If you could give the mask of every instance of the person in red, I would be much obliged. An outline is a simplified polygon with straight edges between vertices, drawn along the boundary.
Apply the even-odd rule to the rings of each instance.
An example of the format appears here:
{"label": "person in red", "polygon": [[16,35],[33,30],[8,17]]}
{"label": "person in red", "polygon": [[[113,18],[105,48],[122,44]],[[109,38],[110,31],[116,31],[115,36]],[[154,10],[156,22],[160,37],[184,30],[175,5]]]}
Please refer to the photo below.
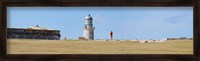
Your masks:
{"label": "person in red", "polygon": [[110,38],[112,41],[113,37],[113,32],[111,30],[110,34]]}

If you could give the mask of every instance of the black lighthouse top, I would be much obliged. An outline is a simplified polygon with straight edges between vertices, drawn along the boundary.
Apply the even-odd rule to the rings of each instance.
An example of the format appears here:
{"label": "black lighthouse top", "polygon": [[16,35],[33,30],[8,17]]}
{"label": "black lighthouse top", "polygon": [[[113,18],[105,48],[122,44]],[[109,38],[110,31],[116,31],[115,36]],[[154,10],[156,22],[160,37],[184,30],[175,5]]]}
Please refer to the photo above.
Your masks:
{"label": "black lighthouse top", "polygon": [[93,20],[91,16],[90,17],[90,13],[89,15],[85,17],[85,20]]}

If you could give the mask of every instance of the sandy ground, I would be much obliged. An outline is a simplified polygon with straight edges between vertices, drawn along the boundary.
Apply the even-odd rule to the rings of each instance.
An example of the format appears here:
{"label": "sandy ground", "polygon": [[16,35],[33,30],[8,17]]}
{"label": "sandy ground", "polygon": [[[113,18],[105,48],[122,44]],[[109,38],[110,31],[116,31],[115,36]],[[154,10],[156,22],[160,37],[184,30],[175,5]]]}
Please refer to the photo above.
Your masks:
{"label": "sandy ground", "polygon": [[8,39],[7,42],[7,46],[8,54],[193,54],[193,41],[189,40],[179,40],[160,42],[142,43],[140,43],[136,41],[79,41],[55,40],[37,40],[19,39]]}

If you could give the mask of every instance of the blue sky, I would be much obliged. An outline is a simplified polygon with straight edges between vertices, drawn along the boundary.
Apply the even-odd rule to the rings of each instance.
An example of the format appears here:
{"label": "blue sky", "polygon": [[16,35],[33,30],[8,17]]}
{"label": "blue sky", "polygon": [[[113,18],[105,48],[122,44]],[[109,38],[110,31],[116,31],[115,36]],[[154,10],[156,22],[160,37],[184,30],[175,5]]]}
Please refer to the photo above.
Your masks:
{"label": "blue sky", "polygon": [[38,25],[41,27],[52,29],[56,29],[61,31],[61,38],[62,40],[65,36],[69,39],[76,39],[81,36],[83,36],[84,17],[85,18],[89,13],[93,18],[93,24],[95,28],[94,35],[96,40],[97,39],[109,39],[109,31],[113,31],[114,35],[114,39],[160,39],[174,37],[172,38],[179,37],[193,37],[193,8],[191,7],[8,7],[7,20],[8,18],[8,27],[11,28],[26,28],[30,26],[34,26]]}

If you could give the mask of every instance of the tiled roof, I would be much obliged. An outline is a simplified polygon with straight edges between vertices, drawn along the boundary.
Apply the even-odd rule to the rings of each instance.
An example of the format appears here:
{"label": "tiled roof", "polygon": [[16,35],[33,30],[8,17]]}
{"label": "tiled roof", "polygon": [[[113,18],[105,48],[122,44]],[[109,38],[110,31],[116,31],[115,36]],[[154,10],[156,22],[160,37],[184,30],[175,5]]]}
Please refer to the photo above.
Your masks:
{"label": "tiled roof", "polygon": [[46,28],[39,27],[35,26],[33,26],[26,29],[32,29],[43,30],[49,30]]}

